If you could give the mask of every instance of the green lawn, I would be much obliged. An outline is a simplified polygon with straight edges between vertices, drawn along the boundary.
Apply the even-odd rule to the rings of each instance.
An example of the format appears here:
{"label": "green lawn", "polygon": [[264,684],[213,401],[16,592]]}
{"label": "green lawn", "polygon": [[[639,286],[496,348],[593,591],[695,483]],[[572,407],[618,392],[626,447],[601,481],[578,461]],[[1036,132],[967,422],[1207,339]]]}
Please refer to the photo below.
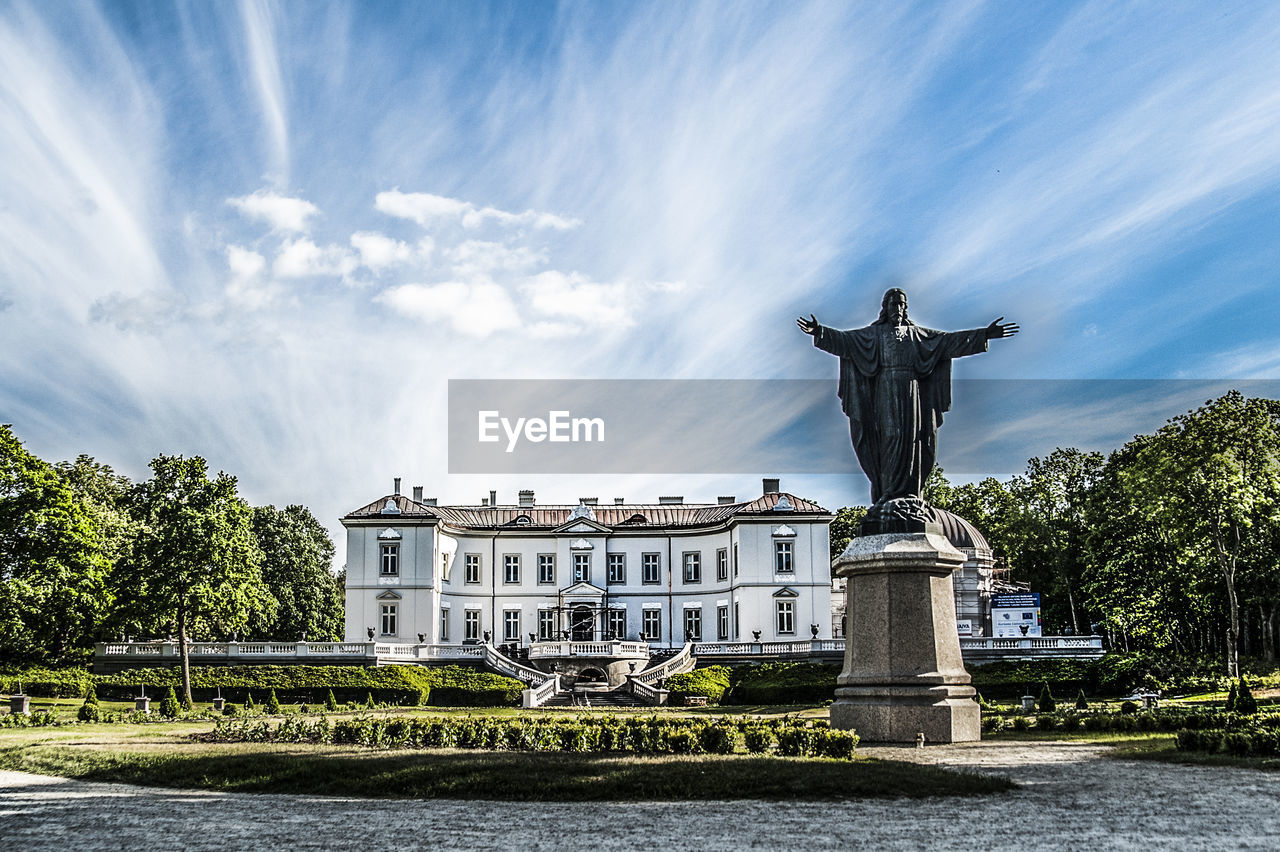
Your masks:
{"label": "green lawn", "polygon": [[739,755],[638,756],[442,750],[380,751],[349,747],[261,743],[206,743],[192,737],[209,729],[208,722],[140,725],[97,725],[0,731],[0,768],[97,781],[241,792],[296,793],[383,798],[444,798],[522,801],[619,801],[739,799],[835,801],[867,797],[974,795],[1001,792],[1015,787],[1008,779],[909,763],[862,758],[848,761]]}

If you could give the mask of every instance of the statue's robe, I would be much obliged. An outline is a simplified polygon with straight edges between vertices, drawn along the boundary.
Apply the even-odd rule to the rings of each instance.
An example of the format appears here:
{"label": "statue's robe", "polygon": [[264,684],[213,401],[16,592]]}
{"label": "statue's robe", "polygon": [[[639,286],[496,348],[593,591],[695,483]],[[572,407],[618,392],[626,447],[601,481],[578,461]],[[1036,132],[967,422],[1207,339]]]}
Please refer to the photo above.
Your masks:
{"label": "statue's robe", "polygon": [[816,347],[840,357],[839,397],[850,422],[851,440],[860,464],[870,480],[873,504],[908,496],[919,497],[936,458],[936,432],[951,404],[951,359],[987,351],[986,329],[941,332],[909,324],[895,328],[890,322],[877,322],[865,328],[843,331],[820,326],[812,341]]}

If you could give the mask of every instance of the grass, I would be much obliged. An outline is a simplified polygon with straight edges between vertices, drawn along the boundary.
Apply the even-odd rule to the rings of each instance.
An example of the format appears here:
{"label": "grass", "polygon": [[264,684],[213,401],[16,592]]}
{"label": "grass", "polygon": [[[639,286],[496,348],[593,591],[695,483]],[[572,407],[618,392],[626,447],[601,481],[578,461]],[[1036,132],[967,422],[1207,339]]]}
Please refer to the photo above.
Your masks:
{"label": "grass", "polygon": [[379,798],[434,798],[518,801],[841,800],[869,797],[920,797],[988,794],[1014,789],[1009,779],[910,763],[861,758],[852,761],[752,756],[617,756],[452,750],[378,751],[348,747],[257,743],[215,744],[194,741],[191,735],[208,729],[207,724],[178,723],[132,727],[86,725],[68,729],[19,729],[0,732],[0,768],[79,779],[177,788],[256,793],[288,793]]}

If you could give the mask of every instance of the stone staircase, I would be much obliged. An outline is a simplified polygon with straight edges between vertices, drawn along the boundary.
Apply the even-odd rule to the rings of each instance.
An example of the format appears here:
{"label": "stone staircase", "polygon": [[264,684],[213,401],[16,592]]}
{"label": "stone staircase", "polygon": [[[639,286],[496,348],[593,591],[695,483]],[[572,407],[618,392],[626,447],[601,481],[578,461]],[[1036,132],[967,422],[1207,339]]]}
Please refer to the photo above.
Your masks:
{"label": "stone staircase", "polygon": [[562,709],[595,709],[640,708],[649,706],[623,689],[615,689],[605,692],[593,692],[586,694],[576,694],[570,691],[560,691],[539,706],[543,708]]}

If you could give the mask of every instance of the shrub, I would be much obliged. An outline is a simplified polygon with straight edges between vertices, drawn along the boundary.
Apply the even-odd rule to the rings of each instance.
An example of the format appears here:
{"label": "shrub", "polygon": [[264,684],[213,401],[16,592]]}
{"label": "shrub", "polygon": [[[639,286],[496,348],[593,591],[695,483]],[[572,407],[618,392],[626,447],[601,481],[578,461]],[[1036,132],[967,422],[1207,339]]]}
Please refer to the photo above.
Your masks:
{"label": "shrub", "polygon": [[1044,681],[1037,702],[1037,706],[1041,713],[1052,713],[1056,711],[1056,701],[1052,695],[1048,682]]}
{"label": "shrub", "polygon": [[160,705],[160,714],[167,718],[176,718],[180,713],[180,706],[174,691],[173,687],[169,687]]}
{"label": "shrub", "polygon": [[306,715],[310,713],[310,709],[307,703],[303,702],[298,705],[298,710],[299,714]]}
{"label": "shrub", "polygon": [[1070,732],[1079,730],[1081,726],[1081,717],[1075,713],[1067,713],[1062,716],[1061,721],[1061,726],[1062,730]]}
{"label": "shrub", "polygon": [[239,715],[240,709],[236,704],[229,702],[225,702],[223,709],[224,716],[233,717]]}
{"label": "shrub", "polygon": [[1089,708],[1088,702],[1083,687],[1078,692],[1075,703],[1075,708],[1078,710],[1088,710]]}
{"label": "shrub", "polygon": [[730,670],[727,666],[715,665],[685,673],[674,675],[666,679],[665,688],[670,691],[669,701],[673,704],[681,704],[687,696],[704,696],[709,704],[720,704],[730,686]]}
{"label": "shrub", "polygon": [[1128,716],[1138,713],[1139,707],[1137,703],[1130,700],[1125,700],[1120,707],[1120,714]]}
{"label": "shrub", "polygon": [[325,709],[330,712],[334,712],[338,710],[338,706],[332,689],[328,689],[325,701]]}
{"label": "shrub", "polygon": [[1236,683],[1234,680],[1230,685],[1224,709],[1227,712],[1236,712],[1237,696],[1237,690]]}
{"label": "shrub", "polygon": [[252,692],[248,692],[243,706],[246,712],[252,712],[255,708],[255,703],[253,697]]}
{"label": "shrub", "polygon": [[744,729],[744,742],[747,752],[754,754],[762,754],[768,752],[776,741],[773,733],[768,728],[761,726],[755,726]]}
{"label": "shrub", "polygon": [[778,662],[755,666],[740,667],[733,670],[731,678],[733,685],[725,699],[726,703],[741,705],[748,704],[819,704],[833,699],[840,666],[805,663]]}
{"label": "shrub", "polygon": [[86,693],[84,702],[77,712],[77,718],[83,722],[96,722],[100,720],[101,716],[101,711],[94,687],[90,685]]}
{"label": "shrub", "polygon": [[729,727],[719,724],[710,724],[699,730],[697,736],[698,744],[702,751],[712,754],[732,754],[736,749],[736,737]]}
{"label": "shrub", "polygon": [[1015,731],[1027,731],[1029,727],[1028,719],[1024,716],[1019,715],[1014,717],[1012,721],[1012,729]]}
{"label": "shrub", "polygon": [[815,732],[811,729],[795,726],[789,726],[777,732],[778,754],[786,756],[809,756],[813,754],[816,737]]}
{"label": "shrub", "polygon": [[367,693],[364,705],[365,709],[375,709],[376,707],[373,696],[371,691]]}
{"label": "shrub", "polygon": [[274,688],[271,688],[265,707],[265,711],[271,715],[279,715],[281,712],[281,706]]}
{"label": "shrub", "polygon": [[1242,715],[1252,715],[1257,713],[1257,702],[1246,680],[1242,677],[1240,677],[1235,707],[1235,711]]}
{"label": "shrub", "polygon": [[852,759],[855,755],[856,747],[860,739],[855,732],[844,730],[820,730],[815,732],[815,753],[822,756],[838,759]]}
{"label": "shrub", "polygon": [[1036,731],[1052,731],[1057,727],[1058,723],[1056,716],[1051,713],[1042,713],[1036,717],[1035,722]]}

